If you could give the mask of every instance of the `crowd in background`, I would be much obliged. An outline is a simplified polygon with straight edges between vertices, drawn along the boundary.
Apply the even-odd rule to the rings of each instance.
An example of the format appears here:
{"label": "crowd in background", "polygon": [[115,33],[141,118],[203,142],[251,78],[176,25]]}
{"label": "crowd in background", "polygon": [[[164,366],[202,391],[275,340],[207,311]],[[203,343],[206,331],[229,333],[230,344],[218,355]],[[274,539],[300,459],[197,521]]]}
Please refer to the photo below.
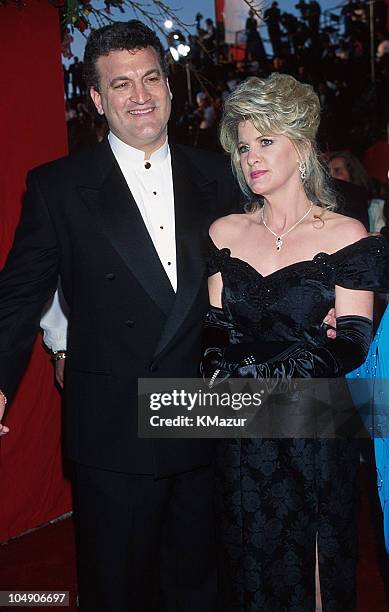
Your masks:
{"label": "crowd in background", "polygon": [[[384,224],[384,206],[389,207],[387,175],[389,108],[389,36],[385,0],[377,0],[374,5],[374,57],[372,63],[369,12],[368,2],[347,2],[338,13],[323,14],[318,0],[300,0],[296,7],[300,13],[299,17],[280,10],[276,0],[263,12],[262,26],[254,10],[249,11],[244,32],[237,33],[238,45],[230,46],[224,43],[224,33],[208,18],[204,20],[202,15],[196,14],[196,34],[188,37],[189,55],[176,63],[171,57],[169,80],[174,95],[172,116],[169,127],[170,140],[212,150],[219,150],[217,130],[224,100],[240,81],[249,76],[266,76],[272,72],[287,73],[313,85],[321,98],[322,118],[318,141],[324,158],[341,161],[347,169],[340,178],[359,184],[366,192],[366,202],[370,202],[369,217],[370,229],[376,231]],[[76,57],[64,74],[67,120],[70,152],[75,152],[104,138],[106,131],[105,120],[94,112],[87,98],[82,73],[82,62]],[[359,172],[352,170],[358,164]]]}

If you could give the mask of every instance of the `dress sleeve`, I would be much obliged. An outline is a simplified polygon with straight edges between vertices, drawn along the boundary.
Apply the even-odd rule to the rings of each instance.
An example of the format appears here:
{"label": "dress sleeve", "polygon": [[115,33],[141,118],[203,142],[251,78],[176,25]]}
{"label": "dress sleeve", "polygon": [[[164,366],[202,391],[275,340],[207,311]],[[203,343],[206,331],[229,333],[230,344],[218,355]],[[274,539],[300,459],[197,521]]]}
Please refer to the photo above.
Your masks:
{"label": "dress sleeve", "polygon": [[221,271],[226,257],[228,258],[230,254],[230,250],[226,248],[218,249],[209,236],[208,236],[206,248],[206,258],[207,264],[208,276],[212,276],[214,274]]}
{"label": "dress sleeve", "polygon": [[335,284],[348,289],[371,290],[389,292],[389,237],[387,231],[378,236],[370,236],[362,239],[357,242],[342,249],[333,255],[333,261],[335,268]]}

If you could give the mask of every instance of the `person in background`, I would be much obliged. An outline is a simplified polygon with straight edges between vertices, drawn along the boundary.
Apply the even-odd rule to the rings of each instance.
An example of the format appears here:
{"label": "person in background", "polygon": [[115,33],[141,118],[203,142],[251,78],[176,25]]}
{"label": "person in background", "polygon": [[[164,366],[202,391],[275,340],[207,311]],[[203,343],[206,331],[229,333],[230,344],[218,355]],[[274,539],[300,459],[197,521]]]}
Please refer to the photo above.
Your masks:
{"label": "person in background", "polygon": [[380,181],[374,177],[370,179],[370,197],[368,213],[369,215],[369,228],[371,233],[379,232],[386,226],[386,222],[384,209],[386,204],[389,200],[389,190],[387,185],[381,185]]}
{"label": "person in background", "polygon": [[347,375],[350,382],[350,388],[355,405],[362,411],[366,420],[366,427],[374,442],[376,475],[378,491],[382,512],[384,543],[387,552],[389,555],[389,304],[384,312],[365,361],[360,367]]}
{"label": "person in background", "polygon": [[70,77],[69,72],[66,68],[65,65],[62,65],[63,70],[64,88],[65,97],[66,101],[69,99],[69,87]]}
{"label": "person in background", "polygon": [[321,12],[321,8],[320,3],[315,0],[310,0],[308,7],[308,22],[313,42],[316,43],[317,39],[319,35],[320,22]]}
{"label": "person in background", "polygon": [[264,17],[264,21],[266,22],[267,28],[273,51],[273,56],[277,56],[279,52],[281,44],[281,30],[280,26],[281,18],[281,13],[278,7],[278,2],[274,0],[271,5],[271,7],[265,10]]}
{"label": "person in background", "polygon": [[369,229],[368,206],[369,208],[368,189],[369,181],[367,173],[361,163],[356,156],[347,151],[339,151],[331,154],[328,159],[328,164],[330,173],[334,180],[334,188],[338,195],[339,205],[338,210],[342,213],[357,219],[362,222],[367,229]]}
{"label": "person in background", "polygon": [[74,57],[74,61],[69,67],[68,72],[71,77],[72,85],[72,95],[73,97],[85,95],[85,90],[83,68],[83,62],[80,62],[78,57]]}
{"label": "person in background", "polygon": [[328,162],[331,176],[340,180],[346,181],[360,186],[368,190],[368,176],[366,171],[361,163],[355,155],[348,151],[339,151],[331,153]]}
{"label": "person in background", "polygon": [[[380,519],[382,526],[378,533],[383,536],[383,544],[387,554],[389,555],[389,306],[388,302],[389,294],[380,294],[381,306],[384,302],[386,305],[380,313],[379,324],[365,362],[358,368],[347,375],[353,400],[360,411],[365,422],[366,430],[373,441],[375,462],[374,459],[368,463],[368,470],[372,467],[375,473],[378,495],[382,513]],[[380,566],[385,578],[386,585],[389,585],[389,557],[381,553]],[[383,212],[384,225],[382,232],[388,234],[389,230],[389,208],[386,201]],[[383,548],[379,545],[379,551]]]}
{"label": "person in background", "polygon": [[216,150],[216,126],[215,122],[216,116],[212,101],[207,93],[201,91],[196,96],[197,109],[193,112],[197,120],[197,135],[195,141],[195,145],[203,149]]}
{"label": "person in background", "polygon": [[247,18],[245,27],[246,31],[246,46],[245,57],[246,61],[253,61],[257,62],[264,67],[267,62],[267,58],[262,39],[258,30],[258,23],[253,9],[250,9],[248,18]]}

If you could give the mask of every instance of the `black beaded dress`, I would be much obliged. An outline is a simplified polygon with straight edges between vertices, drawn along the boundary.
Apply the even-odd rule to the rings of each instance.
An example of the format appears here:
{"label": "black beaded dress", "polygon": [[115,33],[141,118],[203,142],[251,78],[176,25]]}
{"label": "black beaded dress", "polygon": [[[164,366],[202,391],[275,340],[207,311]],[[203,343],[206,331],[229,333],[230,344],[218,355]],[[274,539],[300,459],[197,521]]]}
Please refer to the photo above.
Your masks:
{"label": "black beaded dress", "polygon": [[[309,439],[297,437],[282,439],[249,438],[225,440],[220,443],[218,454],[218,491],[221,531],[224,553],[222,577],[225,595],[222,612],[313,612],[315,608],[315,569],[316,541],[318,549],[323,612],[350,612],[355,610],[355,578],[357,551],[357,473],[359,460],[358,439]],[[332,254],[319,253],[312,260],[295,263],[264,277],[246,262],[232,256],[228,248],[219,249],[211,242],[209,249],[210,273],[221,272],[223,282],[222,307],[229,326],[229,343],[255,342],[263,347],[272,342],[317,344],[326,339],[322,321],[335,300],[335,284],[350,289],[380,289],[386,284],[389,246],[382,236],[365,238]]]}

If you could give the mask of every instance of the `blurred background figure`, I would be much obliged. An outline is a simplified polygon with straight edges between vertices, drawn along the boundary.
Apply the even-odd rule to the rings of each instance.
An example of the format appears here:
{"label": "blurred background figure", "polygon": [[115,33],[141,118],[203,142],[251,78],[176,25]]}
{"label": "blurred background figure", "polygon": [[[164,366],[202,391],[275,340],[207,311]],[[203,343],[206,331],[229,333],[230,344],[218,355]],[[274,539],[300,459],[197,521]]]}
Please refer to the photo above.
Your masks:
{"label": "blurred background figure", "polygon": [[65,66],[66,65],[62,65],[63,69],[64,88],[65,98],[67,101],[69,98],[69,85],[70,77],[69,72]]}
{"label": "blurred background figure", "polygon": [[216,30],[212,19],[210,18],[205,19],[205,28],[201,28],[201,23],[203,16],[198,12],[195,19],[197,25],[196,28],[198,36],[199,44],[202,50],[202,54],[201,54],[204,65],[206,66],[210,64],[215,55],[216,47]]}
{"label": "blurred background figure", "polygon": [[308,21],[309,27],[311,31],[312,37],[317,37],[319,33],[320,24],[321,8],[320,3],[315,0],[310,0],[308,7]]}
{"label": "blurred background figure", "polygon": [[83,62],[80,62],[78,57],[75,57],[73,63],[69,67],[69,75],[71,76],[72,86],[72,95],[73,97],[77,96],[81,96],[85,95],[86,91],[84,82],[83,71]]}
{"label": "blurred background figure", "polygon": [[389,36],[387,32],[382,30],[376,32],[377,42],[378,42],[376,55],[378,59],[380,59],[389,54]]}
{"label": "blurred background figure", "polygon": [[334,185],[335,191],[339,194],[338,203],[338,212],[350,216],[359,220],[365,225],[366,229],[370,229],[368,216],[369,196],[368,192],[369,184],[369,180],[367,174],[358,158],[348,151],[338,151],[333,153],[329,156],[328,163],[329,171],[334,180]]}
{"label": "blurred background figure", "polygon": [[368,188],[368,177],[366,171],[361,163],[355,155],[347,151],[339,151],[331,154],[329,158],[329,167],[331,176],[335,178],[353,183],[361,186],[367,190]]}
{"label": "blurred background figure", "polygon": [[369,228],[371,232],[379,232],[387,225],[386,221],[386,217],[389,217],[389,192],[388,185],[382,185],[379,180],[374,177],[370,179],[370,197],[368,213],[369,215]]}
{"label": "blurred background figure", "polygon": [[278,7],[278,3],[276,0],[272,2],[272,3],[270,8],[265,11],[264,15],[264,19],[266,23],[268,31],[269,37],[272,47],[274,57],[278,54],[281,44],[281,28],[280,30],[281,14],[280,10]]}
{"label": "blurred background figure", "polygon": [[195,112],[198,124],[197,136],[195,142],[195,146],[205,149],[215,150],[216,146],[217,132],[215,122],[216,114],[210,97],[207,93],[200,91],[196,97],[197,108]]}
{"label": "blurred background figure", "polygon": [[267,58],[263,42],[258,30],[258,22],[255,17],[255,13],[253,9],[250,9],[249,16],[246,21],[246,42],[245,59],[249,61],[256,61],[263,65],[267,64]]}

